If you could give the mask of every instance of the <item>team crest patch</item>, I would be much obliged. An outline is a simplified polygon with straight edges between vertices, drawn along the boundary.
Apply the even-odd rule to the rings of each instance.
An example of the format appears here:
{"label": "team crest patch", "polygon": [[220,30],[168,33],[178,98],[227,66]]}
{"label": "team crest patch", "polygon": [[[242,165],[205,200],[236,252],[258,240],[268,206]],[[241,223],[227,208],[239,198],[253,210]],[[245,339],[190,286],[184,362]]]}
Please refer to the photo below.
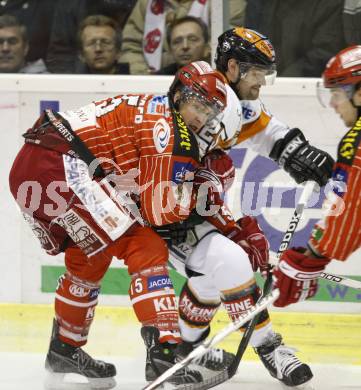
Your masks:
{"label": "team crest patch", "polygon": [[154,144],[158,153],[163,153],[163,152],[166,148],[168,145],[170,137],[170,127],[166,120],[164,118],[160,118],[155,124],[154,128],[153,129],[153,138]]}
{"label": "team crest patch", "polygon": [[348,172],[344,169],[337,167],[334,172],[333,175],[333,192],[339,196],[342,197],[344,194],[346,188],[348,177]]}
{"label": "team crest patch", "polygon": [[191,163],[187,162],[175,161],[173,165],[172,180],[174,183],[178,184],[183,183],[186,179],[193,180],[194,175],[190,175],[194,172],[195,168]]}

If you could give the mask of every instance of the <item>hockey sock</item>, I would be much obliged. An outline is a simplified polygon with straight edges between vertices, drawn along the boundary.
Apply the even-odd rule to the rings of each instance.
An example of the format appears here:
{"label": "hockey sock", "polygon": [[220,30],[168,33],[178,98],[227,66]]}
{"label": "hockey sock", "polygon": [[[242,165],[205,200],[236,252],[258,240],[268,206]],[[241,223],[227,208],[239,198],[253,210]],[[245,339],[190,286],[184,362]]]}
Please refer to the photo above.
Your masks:
{"label": "hockey sock", "polygon": [[180,342],[180,335],[178,321],[177,303],[172,282],[170,278],[167,266],[163,265],[159,265],[145,269],[131,275],[132,280],[130,285],[129,294],[136,316],[143,326],[153,326],[159,329],[160,333],[159,339],[161,343],[166,342]]}
{"label": "hockey sock", "polygon": [[[260,296],[261,291],[252,278],[250,281],[244,284],[230,290],[221,291],[221,300],[230,318],[235,321],[246,311],[256,303]],[[268,337],[269,333],[272,332],[271,324],[268,311],[264,310],[261,314],[257,324],[251,336],[250,343],[253,346],[257,346],[261,344],[264,339]],[[247,325],[247,324],[240,330],[244,331]]]}
{"label": "hockey sock", "polygon": [[100,288],[99,285],[79,279],[65,272],[59,279],[55,297],[55,307],[56,319],[59,325],[59,340],[77,347],[86,344],[89,330],[94,317],[95,308],[98,302],[98,297]]}
{"label": "hockey sock", "polygon": [[220,305],[220,302],[206,303],[200,301],[192,291],[187,282],[182,289],[179,300],[179,323],[183,340],[190,342],[197,341],[208,328],[211,321],[215,315]]}

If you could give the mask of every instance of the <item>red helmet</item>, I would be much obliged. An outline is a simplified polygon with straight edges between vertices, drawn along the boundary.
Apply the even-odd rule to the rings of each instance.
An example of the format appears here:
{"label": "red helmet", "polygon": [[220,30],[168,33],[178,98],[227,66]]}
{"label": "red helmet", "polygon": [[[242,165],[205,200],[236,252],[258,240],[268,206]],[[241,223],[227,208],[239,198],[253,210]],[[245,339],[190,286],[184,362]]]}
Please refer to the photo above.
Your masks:
{"label": "red helmet", "polygon": [[211,109],[206,125],[193,134],[198,143],[200,154],[201,156],[205,155],[208,151],[215,147],[218,141],[220,130],[219,124],[223,115],[222,111],[225,109],[227,102],[227,92],[223,75],[217,71],[212,69],[208,63],[203,61],[195,61],[179,69],[169,90],[172,101],[177,91],[180,91],[179,99],[175,104],[175,108],[178,109],[178,104],[183,101],[188,101],[194,98]]}
{"label": "red helmet", "polygon": [[322,82],[317,82],[317,97],[321,104],[325,107],[329,106],[334,107],[344,101],[349,100],[354,104],[352,101],[356,86],[361,80],[361,45],[355,45],[342,50],[335,56],[330,59],[322,75],[323,79]]}
{"label": "red helmet", "polygon": [[178,88],[183,92],[190,92],[196,95],[213,108],[219,113],[223,111],[226,106],[227,100],[227,94],[223,76],[218,72],[212,69],[208,63],[204,61],[195,61],[179,69],[170,88],[171,95],[173,96]]}
{"label": "red helmet", "polygon": [[324,87],[331,88],[346,85],[353,85],[361,82],[361,45],[355,45],[342,50],[337,55],[330,59],[322,76],[323,76]]}

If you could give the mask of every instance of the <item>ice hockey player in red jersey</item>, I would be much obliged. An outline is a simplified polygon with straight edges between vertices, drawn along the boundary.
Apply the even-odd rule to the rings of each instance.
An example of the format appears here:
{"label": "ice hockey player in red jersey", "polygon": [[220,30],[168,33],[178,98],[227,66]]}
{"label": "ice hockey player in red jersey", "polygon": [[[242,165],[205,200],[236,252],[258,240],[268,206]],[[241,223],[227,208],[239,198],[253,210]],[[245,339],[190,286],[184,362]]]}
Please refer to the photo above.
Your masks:
{"label": "ice hockey player in red jersey", "polygon": [[[89,330],[94,317],[102,280],[113,257],[124,260],[131,277],[129,294],[135,314],[142,325],[142,336],[147,347],[146,380],[152,380],[175,362],[174,349],[180,340],[177,306],[173,287],[167,268],[168,250],[163,240],[147,225],[162,225],[186,219],[196,200],[194,193],[184,188],[197,168],[202,153],[197,133],[207,122],[219,117],[226,104],[226,91],[222,77],[205,62],[200,61],[186,66],[178,72],[167,96],[147,95],[122,95],[89,104],[78,109],[61,112],[45,111],[31,128],[24,135],[25,143],[15,159],[10,174],[10,189],[26,219],[48,254],[65,253],[66,272],[59,280],[55,295],[55,316],[51,340],[45,366],[51,374],[46,386],[50,388],[62,388],[65,373],[77,373],[87,378],[91,389],[106,389],[114,387],[116,371],[114,365],[93,359],[81,347],[86,344]],[[202,381],[201,373],[187,368],[171,377],[172,384]],[[149,349],[156,344],[157,348]]]}
{"label": "ice hockey player in red jersey", "polygon": [[308,243],[307,248],[293,248],[284,252],[274,273],[276,280],[276,285],[280,290],[280,296],[274,305],[283,307],[310,298],[316,294],[318,285],[318,277],[332,259],[344,261],[355,251],[361,247],[361,204],[360,200],[361,184],[361,46],[352,46],[341,51],[328,62],[323,74],[323,81],[318,87],[318,97],[324,106],[331,106],[349,129],[341,139],[337,151],[337,160],[333,170],[334,192],[337,196],[337,200],[332,208],[326,205],[330,213],[315,225]]}

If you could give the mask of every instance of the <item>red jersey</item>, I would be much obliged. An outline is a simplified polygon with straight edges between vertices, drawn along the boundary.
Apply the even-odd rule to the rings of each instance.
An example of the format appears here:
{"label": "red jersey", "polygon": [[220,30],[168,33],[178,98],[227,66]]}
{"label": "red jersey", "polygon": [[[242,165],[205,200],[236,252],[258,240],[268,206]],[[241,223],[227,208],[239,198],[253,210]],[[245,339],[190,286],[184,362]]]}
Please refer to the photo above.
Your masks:
{"label": "red jersey", "polygon": [[[333,259],[344,260],[352,253],[361,247],[361,116],[356,122],[353,128],[347,132],[340,142],[338,148],[338,158],[334,168],[333,179],[342,182],[346,186],[342,191],[334,190],[342,198],[344,209],[339,215],[329,216],[323,221],[316,225],[313,231],[309,244],[318,253],[322,255]],[[342,206],[342,201],[338,204]]]}
{"label": "red jersey", "polygon": [[133,184],[139,189],[140,207],[143,218],[152,225],[162,225],[186,219],[189,214],[190,199],[184,195],[188,192],[183,190],[183,183],[188,174],[196,169],[199,161],[198,144],[192,132],[188,130],[180,115],[171,111],[167,96],[145,95],[121,95],[90,104],[75,110],[60,113],[70,124],[72,128],[98,160],[106,173],[113,172],[119,175],[128,174],[128,178],[133,178]]}

